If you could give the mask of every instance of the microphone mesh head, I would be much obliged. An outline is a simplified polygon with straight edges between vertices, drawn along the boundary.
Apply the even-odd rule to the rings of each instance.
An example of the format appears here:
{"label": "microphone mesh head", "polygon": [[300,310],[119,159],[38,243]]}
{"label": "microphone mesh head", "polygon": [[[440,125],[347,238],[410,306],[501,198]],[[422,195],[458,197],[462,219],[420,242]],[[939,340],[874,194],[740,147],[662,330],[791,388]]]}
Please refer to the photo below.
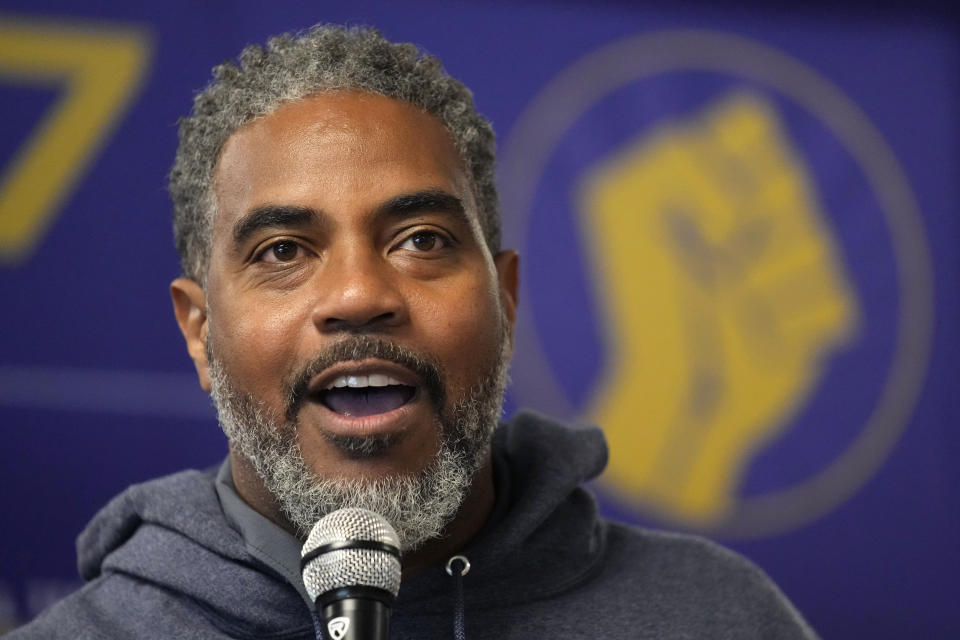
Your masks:
{"label": "microphone mesh head", "polygon": [[[326,552],[316,557],[303,568],[302,575],[305,587],[311,599],[316,600],[318,596],[339,588],[353,586],[363,586],[381,588],[396,597],[400,587],[401,565],[397,557],[384,551],[367,549],[344,549]],[[302,548],[302,557],[323,545],[337,542],[356,541],[372,541],[387,544],[399,549],[399,539],[393,528],[382,516],[369,510],[357,508],[344,508],[326,515],[315,524]]]}

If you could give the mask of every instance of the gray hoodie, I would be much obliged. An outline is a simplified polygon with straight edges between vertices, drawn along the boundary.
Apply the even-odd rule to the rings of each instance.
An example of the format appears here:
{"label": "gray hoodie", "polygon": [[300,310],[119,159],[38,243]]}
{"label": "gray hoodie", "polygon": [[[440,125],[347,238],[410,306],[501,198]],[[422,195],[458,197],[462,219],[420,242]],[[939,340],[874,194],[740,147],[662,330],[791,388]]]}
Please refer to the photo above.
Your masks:
{"label": "gray hoodie", "polygon": [[[812,631],[777,588],[758,568],[739,556],[702,539],[629,527],[597,517],[596,502],[580,485],[601,472],[608,456],[602,434],[596,429],[569,429],[533,413],[522,413],[496,431],[493,447],[498,501],[490,522],[463,551],[472,565],[462,587],[467,639],[581,637],[630,638],[815,638]],[[99,512],[78,539],[79,568],[86,585],[7,638],[14,640],[33,638],[245,638],[318,638],[312,615],[297,589],[279,573],[250,554],[242,536],[225,518],[214,484],[215,472],[187,471],[127,489]],[[392,638],[449,638],[453,636],[456,583],[440,565],[428,569],[402,584],[391,622]]]}

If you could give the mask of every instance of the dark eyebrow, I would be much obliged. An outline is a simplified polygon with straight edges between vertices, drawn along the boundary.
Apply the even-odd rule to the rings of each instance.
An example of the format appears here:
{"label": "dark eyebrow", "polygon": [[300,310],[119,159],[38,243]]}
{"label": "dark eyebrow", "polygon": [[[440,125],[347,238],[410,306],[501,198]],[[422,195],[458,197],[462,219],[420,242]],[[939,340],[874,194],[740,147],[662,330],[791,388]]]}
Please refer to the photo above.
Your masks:
{"label": "dark eyebrow", "polygon": [[253,209],[244,215],[233,225],[233,238],[236,246],[240,246],[258,231],[269,228],[304,227],[317,221],[320,217],[319,213],[313,209],[308,207],[267,205]]}
{"label": "dark eyebrow", "polygon": [[461,199],[445,191],[438,189],[430,189],[397,196],[386,201],[378,207],[377,213],[383,215],[412,215],[420,213],[443,213],[450,214],[469,223],[464,205]]}

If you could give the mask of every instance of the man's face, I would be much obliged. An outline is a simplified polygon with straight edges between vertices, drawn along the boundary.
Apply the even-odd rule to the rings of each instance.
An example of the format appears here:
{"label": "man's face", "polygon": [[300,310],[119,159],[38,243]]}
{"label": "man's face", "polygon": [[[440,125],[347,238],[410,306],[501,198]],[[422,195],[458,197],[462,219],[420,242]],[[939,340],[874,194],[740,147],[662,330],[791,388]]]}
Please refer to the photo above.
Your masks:
{"label": "man's face", "polygon": [[[216,364],[216,374],[278,430],[290,430],[305,465],[318,478],[353,482],[419,474],[433,464],[444,445],[444,424],[482,388],[501,365],[502,354],[512,332],[516,287],[516,255],[509,251],[492,258],[483,241],[470,184],[449,134],[437,119],[407,104],[368,93],[333,92],[290,103],[234,133],[225,145],[215,173],[214,193],[217,204],[201,336]],[[208,363],[191,349],[203,380],[209,381]]]}

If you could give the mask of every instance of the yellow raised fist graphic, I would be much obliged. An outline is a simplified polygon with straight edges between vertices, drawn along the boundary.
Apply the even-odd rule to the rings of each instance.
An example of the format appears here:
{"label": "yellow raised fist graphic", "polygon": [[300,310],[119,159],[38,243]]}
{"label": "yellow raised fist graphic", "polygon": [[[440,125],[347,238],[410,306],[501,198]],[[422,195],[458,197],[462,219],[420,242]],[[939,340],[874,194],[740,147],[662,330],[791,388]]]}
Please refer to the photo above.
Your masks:
{"label": "yellow raised fist graphic", "polygon": [[608,367],[594,392],[589,418],[604,427],[611,445],[611,462],[605,479],[618,490],[676,519],[702,525],[721,520],[733,504],[742,473],[758,448],[777,435],[812,390],[830,353],[851,338],[856,324],[856,302],[808,176],[779,123],[773,106],[755,94],[736,93],[717,103],[693,122],[667,125],[638,141],[590,174],[581,186],[581,216],[606,313]]}

